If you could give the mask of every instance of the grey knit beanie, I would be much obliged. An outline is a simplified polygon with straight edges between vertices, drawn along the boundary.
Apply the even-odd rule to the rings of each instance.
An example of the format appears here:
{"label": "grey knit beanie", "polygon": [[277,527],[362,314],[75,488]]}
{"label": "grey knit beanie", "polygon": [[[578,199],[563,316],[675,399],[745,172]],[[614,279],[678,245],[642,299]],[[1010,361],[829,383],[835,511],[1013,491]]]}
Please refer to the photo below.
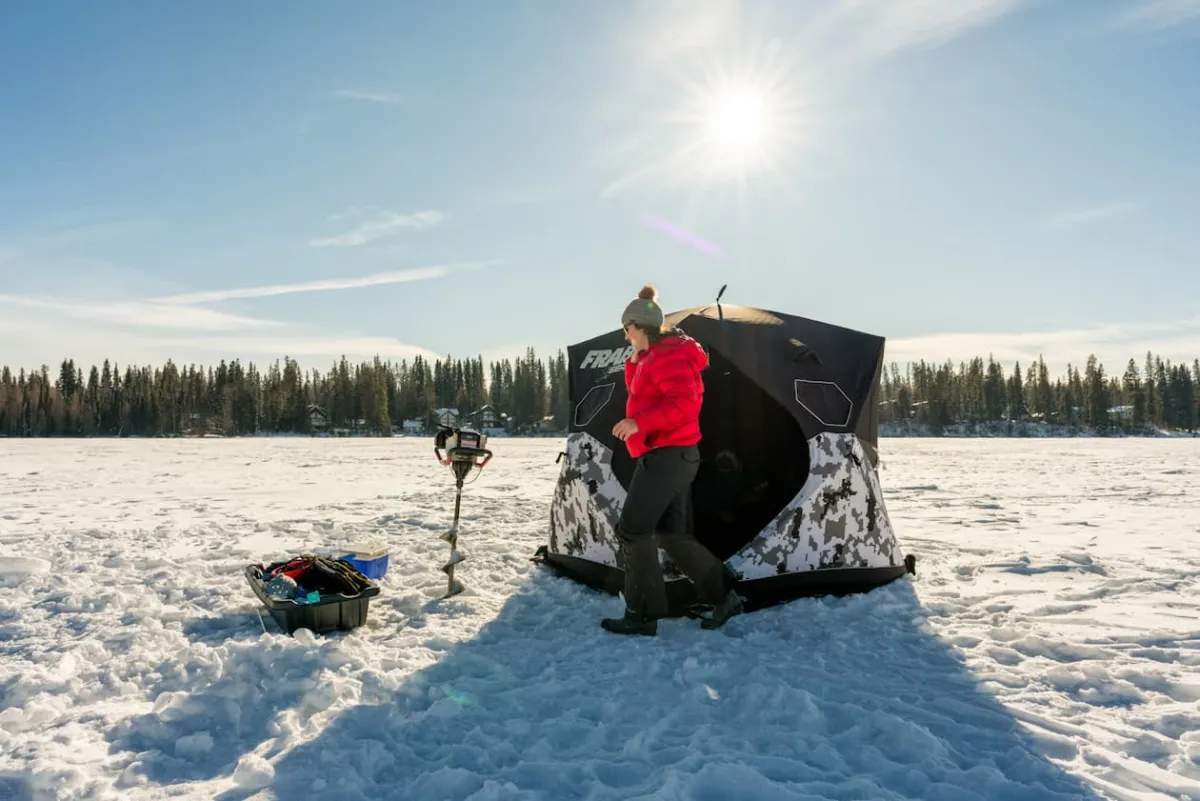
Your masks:
{"label": "grey knit beanie", "polygon": [[664,314],[657,302],[657,290],[651,285],[647,284],[639,293],[637,298],[632,301],[626,306],[621,318],[622,328],[631,323],[636,324],[641,327],[655,331],[660,330],[664,322]]}

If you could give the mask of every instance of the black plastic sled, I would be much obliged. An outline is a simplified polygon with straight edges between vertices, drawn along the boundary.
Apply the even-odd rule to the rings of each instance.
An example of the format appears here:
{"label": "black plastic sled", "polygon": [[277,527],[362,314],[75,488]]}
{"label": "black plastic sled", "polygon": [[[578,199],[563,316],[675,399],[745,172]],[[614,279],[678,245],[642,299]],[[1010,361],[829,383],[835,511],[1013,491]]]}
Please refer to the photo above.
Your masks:
{"label": "black plastic sled", "polygon": [[[317,556],[303,556],[267,565],[251,564],[245,568],[245,575],[251,588],[279,626],[289,635],[302,627],[318,634],[351,630],[367,622],[370,599],[380,594],[380,587],[348,562]],[[287,567],[299,585],[320,597],[310,601],[306,597],[282,599],[267,595],[266,585],[275,571]]]}

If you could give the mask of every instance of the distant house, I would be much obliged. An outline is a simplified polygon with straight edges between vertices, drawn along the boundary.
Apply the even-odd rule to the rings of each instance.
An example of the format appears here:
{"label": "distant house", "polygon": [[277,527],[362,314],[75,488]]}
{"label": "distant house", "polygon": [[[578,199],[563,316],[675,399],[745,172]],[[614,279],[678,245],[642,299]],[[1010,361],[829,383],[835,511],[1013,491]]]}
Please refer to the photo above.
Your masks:
{"label": "distant house", "polygon": [[330,424],[328,411],[322,407],[311,403],[307,408],[309,419],[311,429],[315,432],[322,432],[327,430]]}
{"label": "distant house", "polygon": [[192,412],[187,415],[187,420],[182,429],[183,436],[199,436],[205,433],[206,422],[201,414],[197,412]]}
{"label": "distant house", "polygon": [[456,408],[438,408],[433,411],[434,420],[437,424],[452,428],[459,426],[459,410]]}
{"label": "distant house", "polygon": [[480,430],[487,429],[493,429],[500,426],[501,416],[491,404],[483,406],[471,413],[469,420],[470,425]]}
{"label": "distant house", "polygon": [[188,413],[187,419],[182,428],[181,434],[186,437],[202,437],[222,433],[220,422],[217,418],[207,416],[198,412]]}
{"label": "distant house", "polygon": [[414,419],[407,419],[402,422],[402,432],[406,435],[423,435],[426,431],[426,425],[423,421]]}
{"label": "distant house", "polygon": [[1107,410],[1111,421],[1120,424],[1132,424],[1134,409],[1129,405],[1113,406]]}

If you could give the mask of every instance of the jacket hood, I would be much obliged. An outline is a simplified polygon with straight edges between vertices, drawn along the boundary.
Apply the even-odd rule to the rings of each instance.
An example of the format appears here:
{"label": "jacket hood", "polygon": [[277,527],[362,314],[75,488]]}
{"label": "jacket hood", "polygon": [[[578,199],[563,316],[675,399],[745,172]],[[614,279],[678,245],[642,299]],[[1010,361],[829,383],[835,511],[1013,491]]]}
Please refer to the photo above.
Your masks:
{"label": "jacket hood", "polygon": [[688,359],[689,363],[694,369],[703,370],[708,366],[709,360],[708,355],[699,342],[689,336],[680,329],[671,327],[653,347],[655,349],[679,351]]}

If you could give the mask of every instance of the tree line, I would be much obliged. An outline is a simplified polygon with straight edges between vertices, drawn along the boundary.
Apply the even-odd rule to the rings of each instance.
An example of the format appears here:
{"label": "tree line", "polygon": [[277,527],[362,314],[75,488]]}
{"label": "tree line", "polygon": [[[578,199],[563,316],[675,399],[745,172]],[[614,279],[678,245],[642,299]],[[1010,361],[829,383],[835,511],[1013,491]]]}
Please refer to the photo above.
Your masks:
{"label": "tree line", "polygon": [[[490,405],[498,424],[516,434],[565,430],[569,421],[568,370],[564,352],[542,360],[531,347],[523,357],[484,364],[482,358],[361,362],[352,366],[344,357],[325,372],[303,369],[289,357],[264,369],[235,360],[214,366],[178,365],[169,360],[160,367],[120,365],[107,361],[86,371],[68,358],[53,375],[46,365],[33,372],[0,367],[0,436],[170,436],[200,434],[312,433],[313,407],[320,407],[330,427],[387,435],[409,419],[432,425],[436,409],[456,408],[464,417]],[[883,370],[880,383],[880,422],[919,422],[937,434],[952,424],[1033,421],[1090,427],[1100,432],[1198,429],[1200,363],[1175,364],[1148,353],[1142,366],[1131,358],[1121,376],[1111,375],[1092,355],[1081,370],[1072,365],[1053,381],[1041,357],[1023,370],[1018,362],[1010,373],[991,357],[962,362],[891,364]]]}
{"label": "tree line", "polygon": [[1162,430],[1195,431],[1200,421],[1200,358],[1190,364],[1174,364],[1148,352],[1142,365],[1131,357],[1121,375],[1110,374],[1094,355],[1087,358],[1082,371],[1069,364],[1065,375],[1052,380],[1042,357],[1022,369],[1018,361],[1010,374],[994,359],[973,358],[970,362],[931,364],[923,361],[908,365],[903,374],[894,363],[881,375],[881,422],[912,421],[938,434],[950,425],[1004,422],[1037,422],[1091,428],[1100,433],[1143,432],[1155,427]]}
{"label": "tree line", "polygon": [[171,436],[216,433],[235,436],[265,433],[313,433],[314,407],[330,428],[387,435],[408,419],[432,426],[436,409],[454,408],[464,417],[489,405],[495,410],[496,423],[516,433],[566,429],[568,410],[566,357],[562,352],[543,361],[529,348],[523,358],[493,362],[485,367],[482,358],[427,361],[420,356],[397,363],[378,360],[351,365],[344,357],[325,372],[303,369],[289,357],[264,369],[235,360],[214,366],[179,366],[170,360],[160,367],[121,365],[108,360],[86,372],[72,360],[64,360],[54,375],[45,364],[38,371],[0,369],[0,436]]}

